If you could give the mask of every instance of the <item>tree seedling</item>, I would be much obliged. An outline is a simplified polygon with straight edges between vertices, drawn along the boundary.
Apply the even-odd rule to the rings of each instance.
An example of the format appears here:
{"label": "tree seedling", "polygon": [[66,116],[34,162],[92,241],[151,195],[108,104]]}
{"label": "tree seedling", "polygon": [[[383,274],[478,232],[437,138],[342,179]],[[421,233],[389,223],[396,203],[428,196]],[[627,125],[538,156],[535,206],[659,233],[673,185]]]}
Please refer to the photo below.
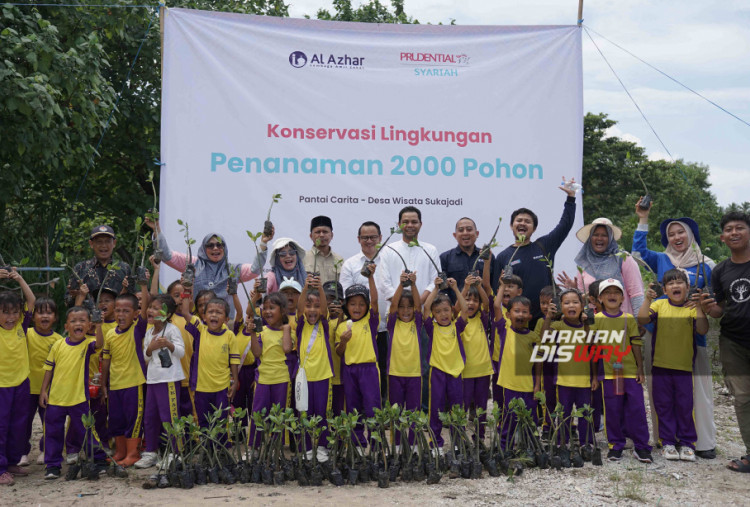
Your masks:
{"label": "tree seedling", "polygon": [[[256,257],[260,258],[260,250],[258,247],[258,241],[264,233],[260,232],[256,232],[244,231],[247,233],[247,237],[252,241],[255,248],[255,253]],[[261,281],[260,282],[255,290],[257,290],[259,294],[265,294],[268,289],[268,281],[263,272],[263,265],[260,268],[260,277],[257,279]]]}
{"label": "tree seedling", "polygon": [[[314,262],[313,269],[312,273],[310,273],[312,276],[320,278],[320,272],[317,271],[317,260],[318,256],[316,251],[313,257]],[[318,237],[314,241],[314,246],[317,248],[315,249],[319,248],[321,241]]]}
{"label": "tree seedling", "polygon": [[486,261],[490,259],[490,250],[500,245],[496,241],[496,236],[499,230],[502,221],[502,217],[499,217],[498,224],[492,236],[488,242],[484,244],[480,250],[478,257],[475,261],[470,272],[476,276],[479,276],[479,272],[476,268],[479,259]]}
{"label": "tree seedling", "polygon": [[195,278],[195,265],[193,264],[192,247],[196,242],[196,240],[190,237],[188,223],[178,218],[177,223],[181,226],[180,231],[184,233],[184,240],[187,247],[187,264],[183,274],[183,284],[186,288],[190,288],[193,286]]}
{"label": "tree seedling", "polygon": [[647,287],[655,291],[658,298],[664,295],[663,287],[657,282],[658,276],[649,265],[643,259],[640,252],[636,251],[630,255],[636,262],[640,266],[646,270],[643,274],[643,278],[646,283]]}
{"label": "tree seedling", "polygon": [[[67,264],[64,256],[62,252],[58,251],[55,254],[55,262],[61,266],[66,268],[70,270],[73,275],[69,282],[69,287],[71,291],[78,290],[83,283],[83,280],[75,271],[69,264]],[[5,269],[9,271],[12,269],[12,266],[6,266],[4,261],[0,255],[0,264],[4,264],[0,269]]]}
{"label": "tree seedling", "polygon": [[136,268],[135,280],[138,285],[142,285],[148,282],[146,274],[145,260],[147,250],[151,243],[151,234],[147,232],[141,236],[140,232],[143,224],[143,220],[140,216],[135,219],[135,234],[136,238],[135,253],[133,257],[133,262],[136,263],[139,255],[141,256],[140,264]]}
{"label": "tree seedling", "polygon": [[[157,201],[158,195],[156,190],[153,171],[149,171],[148,178],[145,180],[151,185],[153,197],[153,207],[146,212],[146,218],[155,223],[159,220],[159,213],[157,205]],[[160,247],[158,240],[158,234],[154,234],[154,249],[153,254],[155,263],[158,264],[163,260],[163,251]]]}
{"label": "tree seedling", "polygon": [[[642,184],[645,191],[645,195],[641,198],[638,204],[638,207],[643,210],[649,210],[652,202],[652,198],[644,181],[642,178],[640,173],[638,173],[638,177]],[[626,158],[630,159],[630,154],[628,151],[626,154]]]}
{"label": "tree seedling", "polygon": [[[398,255],[402,262],[404,267],[404,273],[408,274],[412,272],[408,269],[408,268],[405,260],[401,254],[395,249],[389,245],[387,247]],[[401,283],[404,288],[411,286],[412,284],[411,280],[407,279]]]}
{"label": "tree seedling", "polygon": [[267,213],[267,217],[264,223],[263,235],[267,236],[271,236],[273,232],[273,224],[270,219],[271,213],[272,208],[274,203],[278,203],[282,196],[281,194],[272,194],[272,200]]}
{"label": "tree seedling", "polygon": [[512,255],[507,264],[503,269],[505,278],[509,278],[513,275],[513,271],[512,262],[516,254],[520,248],[524,244],[526,240],[526,234],[522,234],[517,237],[517,245]]}
{"label": "tree seedling", "polygon": [[389,236],[387,237],[385,241],[376,245],[376,250],[375,254],[372,259],[366,260],[360,272],[361,275],[368,278],[372,274],[369,270],[369,265],[374,264],[374,261],[377,257],[382,249],[386,246],[388,242],[394,234],[402,234],[402,228],[398,223],[395,227],[391,227]]}
{"label": "tree seedling", "polygon": [[441,270],[434,260],[418,242],[416,239],[407,244],[410,247],[419,247],[428,258],[436,270],[438,276],[442,281],[439,287],[439,290],[447,290],[449,287],[447,281],[447,275],[443,272]]}
{"label": "tree seedling", "polygon": [[550,279],[552,280],[551,286],[553,292],[552,303],[556,305],[557,311],[554,317],[556,320],[560,317],[562,313],[562,309],[556,283],[554,283],[554,266],[553,262],[547,255],[538,260],[545,265],[550,275]]}

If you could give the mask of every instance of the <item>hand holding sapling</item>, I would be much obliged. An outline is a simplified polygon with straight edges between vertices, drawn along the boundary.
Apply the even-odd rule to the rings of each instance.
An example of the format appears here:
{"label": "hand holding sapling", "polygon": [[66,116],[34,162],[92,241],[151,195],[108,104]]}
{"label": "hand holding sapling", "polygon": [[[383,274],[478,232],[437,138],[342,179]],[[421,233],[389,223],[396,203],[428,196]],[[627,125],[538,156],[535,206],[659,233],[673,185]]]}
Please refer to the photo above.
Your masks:
{"label": "hand holding sapling", "polygon": [[274,228],[273,224],[270,219],[271,213],[272,208],[274,203],[278,203],[281,198],[281,194],[272,194],[272,201],[270,205],[268,210],[267,217],[264,223],[263,235],[269,237],[269,238],[273,237],[274,232]]}
{"label": "hand holding sapling", "polygon": [[188,223],[178,219],[178,225],[183,226],[179,231],[184,233],[185,241],[187,248],[188,254],[186,267],[183,273],[182,282],[183,286],[187,288],[192,288],[195,278],[195,265],[193,264],[192,251],[191,247],[196,241],[190,237]]}
{"label": "hand holding sapling", "polygon": [[[263,272],[263,265],[260,268],[260,275],[256,283],[256,290],[261,294],[266,293],[267,287],[267,280]],[[250,239],[251,239],[256,250],[256,256],[260,258],[260,251],[257,244],[257,240],[264,234],[262,233],[253,233],[247,230],[246,233]]]}
{"label": "hand holding sapling", "polygon": [[512,262],[514,258],[520,247],[524,245],[526,241],[526,234],[519,234],[516,239],[516,246],[514,251],[511,257],[506,265],[503,270],[506,278],[513,276],[513,271]]}

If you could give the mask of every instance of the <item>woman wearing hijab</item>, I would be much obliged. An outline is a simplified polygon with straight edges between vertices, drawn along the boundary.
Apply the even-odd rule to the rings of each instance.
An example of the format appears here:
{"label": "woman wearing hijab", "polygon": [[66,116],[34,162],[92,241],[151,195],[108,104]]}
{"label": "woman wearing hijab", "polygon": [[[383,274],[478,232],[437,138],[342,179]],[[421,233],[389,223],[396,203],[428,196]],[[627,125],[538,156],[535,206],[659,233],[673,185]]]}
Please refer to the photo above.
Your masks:
{"label": "woman wearing hijab", "polygon": [[613,225],[608,218],[597,218],[590,224],[583,227],[576,233],[576,237],[584,244],[575,258],[575,262],[584,272],[576,274],[575,285],[586,293],[588,286],[596,280],[613,278],[619,281],[624,287],[624,300],[621,308],[623,312],[637,315],[644,298],[643,285],[639,268],[634,259],[627,255],[617,255],[620,251],[617,241],[621,238],[622,232],[620,228]]}
{"label": "woman wearing hijab", "polygon": [[292,280],[296,280],[300,285],[304,285],[307,275],[303,263],[305,255],[305,251],[298,242],[290,238],[280,238],[275,240],[269,252],[261,250],[259,255],[253,263],[252,267],[254,271],[259,273],[268,258],[271,269],[266,275],[267,279],[267,293],[271,293],[277,291],[281,282],[287,279]]}
{"label": "woman wearing hijab", "polygon": [[[204,237],[196,254],[192,260],[195,266],[194,294],[198,294],[202,290],[212,290],[218,298],[224,299],[228,303],[231,311],[228,319],[234,319],[235,311],[231,295],[227,295],[227,285],[230,275],[230,266],[228,259],[228,247],[222,235],[218,233],[210,233]],[[188,259],[185,253],[170,250],[165,235],[161,232],[158,222],[154,223],[147,219],[147,225],[157,232],[159,245],[163,252],[163,260],[165,264],[181,273],[185,271]],[[239,281],[249,281],[259,275],[253,273],[249,264],[230,265],[239,277]]]}
{"label": "woman wearing hijab", "polygon": [[[639,252],[642,258],[657,275],[658,281],[662,281],[664,273],[670,269],[676,268],[685,271],[688,276],[691,286],[697,283],[697,288],[704,288],[710,283],[712,260],[703,256],[700,246],[701,241],[698,224],[690,218],[668,218],[660,223],[661,243],[665,248],[664,252],[655,252],[647,248],[648,220],[651,208],[644,210],[639,207],[640,199],[635,208],[639,221],[633,240],[633,252]],[[713,414],[713,385],[706,336],[696,334],[696,353],[694,365],[694,417],[698,437],[695,454],[699,457],[706,459],[715,459],[716,429]],[[651,365],[650,340],[644,340],[644,357],[647,374],[649,374]]]}

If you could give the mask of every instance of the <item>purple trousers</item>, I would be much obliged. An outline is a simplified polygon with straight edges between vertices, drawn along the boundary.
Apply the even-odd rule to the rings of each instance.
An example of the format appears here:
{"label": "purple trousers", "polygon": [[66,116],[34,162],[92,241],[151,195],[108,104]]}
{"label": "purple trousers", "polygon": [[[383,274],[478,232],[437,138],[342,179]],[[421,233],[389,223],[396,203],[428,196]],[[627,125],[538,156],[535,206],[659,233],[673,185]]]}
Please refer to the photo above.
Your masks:
{"label": "purple trousers", "polygon": [[[328,410],[330,409],[331,398],[330,379],[318,381],[308,381],[308,408],[307,412],[308,417],[313,416],[322,416],[322,424],[325,424]],[[318,441],[318,446],[327,447],[327,441],[328,431],[327,428],[322,431]],[[305,442],[306,445],[305,450],[312,450],[312,443],[309,435],[306,435]]]}
{"label": "purple trousers", "polygon": [[531,410],[532,414],[536,412],[536,403],[533,392],[521,392],[501,387],[502,393],[502,401],[505,412],[504,417],[498,428],[500,432],[500,444],[503,449],[508,448],[509,440],[514,438],[518,420],[515,414],[510,410],[509,405],[513,399],[518,398],[523,400],[527,408]]}
{"label": "purple trousers", "polygon": [[[90,409],[95,418],[95,429],[99,438],[100,444],[104,449],[109,449],[109,439],[108,416],[107,403],[100,398],[90,398],[89,403]],[[81,446],[84,439],[84,431],[83,426],[69,426],[65,438],[65,451],[69,454],[76,454],[80,452]]]}
{"label": "purple trousers", "polygon": [[207,416],[208,415],[212,414],[217,408],[228,409],[229,405],[228,398],[228,389],[224,389],[216,392],[206,392],[196,391],[194,397],[195,408],[197,415],[197,420],[200,427],[208,427]]}
{"label": "purple trousers", "polygon": [[[147,387],[144,417],[145,451],[150,452],[157,452],[163,440],[162,435],[166,434],[162,423],[174,423],[179,417],[179,411],[180,381],[151,384]],[[171,452],[177,453],[177,442],[171,442]]]}
{"label": "purple trousers", "polygon": [[542,421],[543,426],[547,428],[551,427],[551,415],[555,408],[558,400],[555,382],[554,364],[546,361],[542,365],[542,387],[545,394],[546,403],[540,406],[542,413],[538,420]]}
{"label": "purple trousers", "polygon": [[[41,421],[44,422],[45,412],[45,408],[38,405],[39,394],[30,394],[30,400],[28,408],[29,410],[27,414],[27,425],[24,456],[30,453],[32,447],[31,443],[31,439],[34,417],[38,413]],[[43,435],[39,441],[39,450],[43,452],[44,451],[43,440]]]}
{"label": "purple trousers", "polygon": [[[592,392],[590,388],[582,387],[571,387],[557,385],[557,399],[564,409],[564,417],[567,419],[573,411],[574,404],[577,409],[582,409],[584,405],[591,405],[592,399]],[[588,423],[584,417],[578,417],[578,433],[580,446],[583,446],[589,443],[593,443],[593,439],[590,432]],[[558,443],[562,444],[566,444],[571,431],[572,420],[568,419],[564,425]]]}
{"label": "purple trousers", "polygon": [[[407,377],[388,375],[388,401],[390,405],[397,404],[403,409],[407,410],[416,411],[420,409],[421,387],[421,377]],[[401,431],[395,430],[395,441],[396,445],[400,445],[401,441]],[[413,430],[411,430],[408,437],[410,445],[414,445],[415,435]]]}
{"label": "purple trousers", "polygon": [[442,430],[442,423],[439,417],[439,412],[450,410],[453,405],[463,405],[463,388],[461,376],[455,377],[435,367],[430,367],[430,395],[429,418],[429,424],[435,436],[437,447],[443,447],[444,441],[441,434]]}
{"label": "purple trousers", "polygon": [[[89,438],[84,441],[85,430],[81,419],[82,415],[89,413],[90,408],[87,401],[73,406],[65,406],[47,405],[45,416],[44,428],[45,466],[61,468],[63,447],[65,440],[65,430],[66,418],[70,416],[70,425],[68,431],[73,433],[76,440],[80,435],[80,440],[73,442],[80,449],[84,444],[88,453],[93,445],[93,458],[100,461],[107,459],[101,446],[95,428]],[[67,449],[67,453],[71,453],[71,449]]]}
{"label": "purple trousers", "polygon": [[28,378],[18,386],[0,388],[0,474],[6,473],[8,465],[14,465],[18,463],[28,444],[27,425],[27,418],[30,411],[29,404],[31,403],[30,384]]}
{"label": "purple trousers", "polygon": [[109,390],[109,428],[111,437],[124,436],[127,438],[140,438],[142,431],[142,426],[144,406],[144,384],[124,389]]}
{"label": "purple trousers", "polygon": [[593,417],[594,431],[599,432],[602,425],[602,418],[604,410],[604,406],[602,388],[603,383],[600,382],[596,390],[592,392],[592,406],[594,410]]}
{"label": "purple trousers", "polygon": [[653,400],[658,420],[658,429],[659,439],[663,445],[674,445],[687,446],[695,450],[697,435],[693,414],[693,379],[692,372],[664,368],[654,366],[652,370]]}
{"label": "purple trousers", "polygon": [[332,397],[331,410],[334,416],[338,415],[345,411],[345,392],[343,384],[332,384]]}
{"label": "purple trousers", "polygon": [[192,415],[197,418],[194,407],[193,400],[193,395],[191,394],[188,386],[180,386],[179,407],[179,413],[180,417],[186,417]]}
{"label": "purple trousers", "polygon": [[247,414],[243,419],[243,426],[248,424],[250,414],[252,410],[253,402],[253,395],[255,384],[256,365],[245,365],[240,369],[238,377],[239,384],[231,404],[236,408],[242,408],[247,410]]}
{"label": "purple trousers", "polygon": [[347,411],[351,414],[355,409],[361,416],[354,432],[360,445],[367,446],[364,434],[364,419],[374,417],[374,408],[381,409],[380,381],[378,368],[376,363],[363,363],[359,364],[347,365],[342,364],[342,373]]}
{"label": "purple trousers", "polygon": [[[287,407],[289,382],[274,384],[266,384],[256,383],[254,393],[252,409],[253,414],[259,412],[265,408],[267,413],[274,404],[278,404],[282,409]],[[250,446],[257,450],[260,448],[262,436],[256,429],[254,421],[251,419],[250,433],[249,438]]]}
{"label": "purple trousers", "polygon": [[[467,411],[471,409],[472,405],[476,408],[480,408],[486,412],[489,393],[489,384],[491,380],[491,375],[481,377],[469,378],[463,378],[463,397],[464,405]],[[484,438],[485,430],[486,413],[480,417],[480,425],[479,434],[480,438]]]}
{"label": "purple trousers", "polygon": [[616,395],[614,391],[614,380],[604,380],[602,389],[604,404],[604,418],[606,435],[611,449],[618,450],[625,449],[626,435],[632,439],[635,449],[645,449],[650,451],[652,447],[648,444],[649,434],[644,402],[643,387],[633,378],[624,378],[624,395]]}

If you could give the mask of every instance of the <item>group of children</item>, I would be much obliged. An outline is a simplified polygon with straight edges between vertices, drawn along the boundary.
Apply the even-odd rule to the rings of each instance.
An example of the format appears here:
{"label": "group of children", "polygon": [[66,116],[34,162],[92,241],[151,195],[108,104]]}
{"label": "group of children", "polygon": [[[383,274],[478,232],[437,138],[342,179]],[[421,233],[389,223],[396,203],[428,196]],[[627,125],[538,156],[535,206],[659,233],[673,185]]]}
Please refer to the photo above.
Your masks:
{"label": "group of children", "polygon": [[[519,277],[501,275],[497,295],[490,288],[488,262],[482,277],[469,275],[460,291],[455,279],[438,279],[423,306],[415,289],[416,274],[404,272],[387,311],[388,353],[385,372],[379,371],[376,337],[380,320],[374,264],[369,265],[369,286],[352,285],[343,294],[338,282],[323,284],[312,274],[305,281],[283,280],[278,291],[264,296],[254,291],[244,313],[236,296],[237,319],[231,323],[228,304],[208,290],[194,295],[185,281],[174,282],[160,295],[154,281],[151,294],[141,285],[141,301],[131,294],[101,290],[97,297],[102,316],[96,323],[82,303],[87,296],[85,289],[66,315],[64,338],[53,331],[57,310],[52,299],[36,297],[16,271],[0,270],[0,278],[17,281],[27,304],[13,291],[0,292],[0,483],[11,484],[15,475],[26,475],[33,415],[38,412],[45,425],[40,445],[48,479],[59,478],[64,454],[70,464],[84,447],[105,468],[108,453],[117,464],[145,468],[156,465],[159,447],[165,444],[163,425],[192,413],[202,427],[216,408],[245,408],[250,414],[270,409],[274,404],[296,407],[292,385],[303,377],[307,387],[306,411],[310,417],[355,410],[370,418],[381,405],[380,375],[388,375],[388,402],[413,411],[421,409],[422,357],[428,356],[429,415],[436,453],[443,451],[441,413],[455,405],[485,409],[491,397],[506,409],[518,397],[537,415],[537,392],[546,392],[537,420],[543,431],[550,432],[557,402],[568,420],[574,410],[590,404],[604,420],[610,460],[621,460],[626,438],[633,439],[635,457],[642,462],[652,462],[642,385],[644,376],[639,324],[656,323],[653,335],[654,397],[660,439],[668,459],[694,460],[695,428],[692,417],[692,363],[694,356],[694,333],[706,333],[708,325],[702,306],[705,295],[689,300],[689,284],[683,272],[674,269],[664,275],[665,300],[649,289],[638,316],[622,313],[623,287],[616,279],[602,280],[590,285],[587,296],[572,288],[561,291],[556,307],[550,286],[539,297],[545,316],[531,330],[531,306]],[[536,344],[553,343],[580,330],[624,338],[608,349],[580,341],[572,360],[535,362]],[[600,423],[597,416],[592,429],[581,416],[577,426],[580,446],[590,446]],[[499,428],[502,446],[515,436],[515,418],[506,416]],[[313,450],[307,441],[304,448],[322,461],[328,459],[325,445]],[[84,428],[80,417],[90,412],[96,417],[93,429]],[[362,447],[368,445],[362,423],[354,431]],[[250,419],[249,442],[258,444],[260,436]],[[456,293],[456,305],[440,290],[448,288]],[[587,306],[597,308],[592,321],[586,312]],[[560,431],[560,444],[571,431]],[[610,353],[587,353],[593,347]],[[395,433],[396,445],[405,436]]]}

